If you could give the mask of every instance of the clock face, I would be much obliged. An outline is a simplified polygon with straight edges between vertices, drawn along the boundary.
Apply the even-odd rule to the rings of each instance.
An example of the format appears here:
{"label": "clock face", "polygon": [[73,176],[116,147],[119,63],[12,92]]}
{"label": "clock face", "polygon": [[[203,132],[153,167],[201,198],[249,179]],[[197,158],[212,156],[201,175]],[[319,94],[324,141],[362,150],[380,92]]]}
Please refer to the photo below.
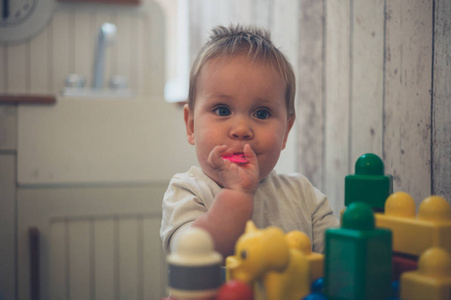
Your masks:
{"label": "clock face", "polygon": [[49,22],[55,6],[55,0],[0,0],[0,43],[16,43],[25,41],[36,34],[46,26]]}
{"label": "clock face", "polygon": [[36,8],[36,6],[39,0],[0,0],[2,2],[2,6],[0,7],[1,17],[0,22],[0,26],[3,28],[18,26],[22,22],[31,16],[31,15]]}

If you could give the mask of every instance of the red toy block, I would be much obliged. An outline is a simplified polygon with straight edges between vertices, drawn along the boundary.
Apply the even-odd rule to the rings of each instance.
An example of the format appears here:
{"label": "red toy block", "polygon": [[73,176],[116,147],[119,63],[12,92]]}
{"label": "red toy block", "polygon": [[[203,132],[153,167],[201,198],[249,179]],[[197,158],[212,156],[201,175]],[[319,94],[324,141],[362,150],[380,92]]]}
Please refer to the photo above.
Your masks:
{"label": "red toy block", "polygon": [[402,273],[410,271],[414,271],[417,270],[418,266],[418,258],[413,256],[409,256],[395,253],[394,252],[392,260],[393,270],[393,281],[399,281]]}

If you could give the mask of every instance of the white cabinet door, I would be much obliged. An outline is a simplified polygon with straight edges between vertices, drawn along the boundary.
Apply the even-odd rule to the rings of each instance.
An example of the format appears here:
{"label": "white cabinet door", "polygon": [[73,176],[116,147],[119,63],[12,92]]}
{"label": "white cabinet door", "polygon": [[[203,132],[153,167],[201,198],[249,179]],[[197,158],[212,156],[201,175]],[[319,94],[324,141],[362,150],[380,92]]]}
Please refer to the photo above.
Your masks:
{"label": "white cabinet door", "polygon": [[166,185],[145,186],[139,185],[131,187],[24,189],[18,189],[18,282],[19,299],[30,299],[30,254],[28,236],[28,230],[33,227],[39,229],[39,263],[40,299],[153,299],[158,300],[166,295],[166,265],[159,234],[161,218],[161,201]]}

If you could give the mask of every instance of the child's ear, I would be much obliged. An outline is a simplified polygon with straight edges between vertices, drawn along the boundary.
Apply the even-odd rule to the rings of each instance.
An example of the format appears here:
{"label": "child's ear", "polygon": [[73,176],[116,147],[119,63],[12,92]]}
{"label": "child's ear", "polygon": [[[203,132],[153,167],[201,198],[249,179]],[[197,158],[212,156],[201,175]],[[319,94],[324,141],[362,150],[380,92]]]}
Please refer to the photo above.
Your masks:
{"label": "child's ear", "polygon": [[283,143],[282,149],[285,149],[289,133],[290,132],[295,121],[295,116],[293,115],[288,118],[287,127],[284,138]]}
{"label": "child's ear", "polygon": [[194,133],[194,118],[193,114],[194,114],[188,105],[189,104],[185,104],[184,107],[184,117],[186,128],[187,139],[190,144],[193,145],[195,144]]}

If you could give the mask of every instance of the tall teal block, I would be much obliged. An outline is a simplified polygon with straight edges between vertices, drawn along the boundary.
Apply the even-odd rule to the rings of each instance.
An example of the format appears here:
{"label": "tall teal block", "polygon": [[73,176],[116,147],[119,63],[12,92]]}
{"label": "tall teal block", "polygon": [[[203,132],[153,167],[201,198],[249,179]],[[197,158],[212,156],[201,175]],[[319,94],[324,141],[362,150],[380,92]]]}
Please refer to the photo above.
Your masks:
{"label": "tall teal block", "polygon": [[368,204],[360,202],[353,202],[344,213],[342,227],[327,229],[325,235],[326,244],[325,251],[325,294],[329,299],[352,300],[368,300],[385,299],[391,296],[392,261],[392,239],[391,230],[375,228],[375,219],[371,208]]}

